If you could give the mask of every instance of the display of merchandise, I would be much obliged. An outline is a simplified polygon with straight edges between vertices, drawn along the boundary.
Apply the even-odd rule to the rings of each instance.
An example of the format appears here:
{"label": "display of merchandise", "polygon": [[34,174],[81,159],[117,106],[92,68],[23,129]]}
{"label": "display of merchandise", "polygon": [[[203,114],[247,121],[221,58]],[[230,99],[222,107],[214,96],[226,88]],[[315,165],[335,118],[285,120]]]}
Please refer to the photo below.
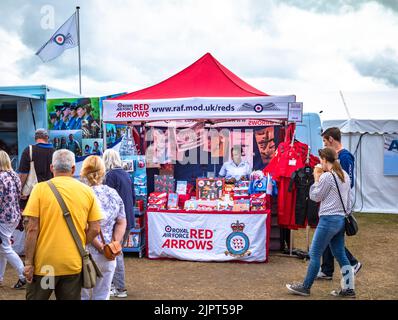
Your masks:
{"label": "display of merchandise", "polygon": [[188,194],[179,194],[178,197],[178,207],[180,208],[184,208],[185,206],[185,202],[191,198],[192,197]]}
{"label": "display of merchandise", "polygon": [[197,203],[197,209],[195,210],[202,211],[217,211],[218,205],[218,200],[198,200]]}
{"label": "display of merchandise", "polygon": [[248,189],[250,182],[251,181],[245,180],[239,180],[235,185],[236,187],[244,189]]}
{"label": "display of merchandise", "polygon": [[161,210],[166,209],[168,197],[168,194],[164,192],[165,193],[156,192],[152,192],[154,193],[151,193],[148,199],[148,209],[154,209]]}
{"label": "display of merchandise", "polygon": [[126,247],[129,248],[136,248],[140,247],[141,243],[141,234],[138,232],[130,232],[129,237],[128,235]]}
{"label": "display of merchandise", "polygon": [[122,162],[122,167],[125,171],[129,172],[133,172],[134,170],[134,161],[132,160],[125,160],[123,161]]}
{"label": "display of merchandise", "polygon": [[254,179],[250,182],[249,191],[250,194],[261,193],[263,192],[273,196],[274,197],[276,197],[278,193],[278,190],[276,181],[272,179],[270,174],[267,174],[267,175],[260,179]]}
{"label": "display of merchandise", "polygon": [[307,223],[312,226],[317,226],[318,220],[319,204],[309,198],[309,193],[311,185],[314,183],[313,169],[309,166],[304,166],[306,167],[294,171],[291,177],[288,190],[289,192],[293,192],[293,186],[295,186],[296,192],[295,220],[296,224],[301,227],[305,227]]}
{"label": "display of merchandise", "polygon": [[198,201],[195,199],[188,199],[190,200],[186,200],[184,204],[184,209],[188,211],[193,210],[197,210],[198,205]]}
{"label": "display of merchandise", "polygon": [[187,192],[187,181],[177,181],[176,192],[177,194],[181,195],[185,195]]}
{"label": "display of merchandise", "polygon": [[250,184],[250,192],[251,194],[260,193],[264,192],[265,194],[267,191],[267,179],[268,178],[264,177],[261,179],[252,180]]}
{"label": "display of merchandise", "polygon": [[139,216],[135,216],[135,228],[139,229],[144,227],[145,226],[144,221],[144,219],[145,215],[141,215]]}
{"label": "display of merchandise", "polygon": [[233,211],[250,211],[250,199],[240,199],[238,200],[234,200]]}
{"label": "display of merchandise", "polygon": [[155,192],[164,192],[173,193],[175,190],[175,180],[173,176],[169,175],[155,175],[154,178],[154,188]]}
{"label": "display of merchandise", "polygon": [[231,198],[233,197],[234,191],[233,191],[235,187],[235,184],[227,184],[227,182],[224,186],[224,192],[225,196],[227,193],[230,197]]}
{"label": "display of merchandise", "polygon": [[138,199],[135,204],[137,208],[138,208],[140,212],[143,212],[144,210],[144,200],[140,199]]}
{"label": "display of merchandise", "polygon": [[267,208],[267,194],[265,193],[260,193],[256,194],[252,194],[250,197],[250,210],[253,211],[257,211],[266,210]]}
{"label": "display of merchandise", "polygon": [[278,185],[278,224],[282,227],[290,229],[298,229],[299,226],[296,223],[295,215],[296,197],[296,190],[294,185],[291,193],[288,190],[292,174],[297,170],[304,167],[307,160],[310,167],[312,168],[319,162],[319,158],[309,154],[309,146],[296,140],[280,143],[274,157],[267,166],[262,170],[265,174],[270,173],[274,180],[276,180]]}
{"label": "display of merchandise", "polygon": [[147,179],[146,175],[142,174],[138,175],[134,175],[134,187],[135,195],[138,196],[146,196],[147,194]]}
{"label": "display of merchandise", "polygon": [[129,127],[127,127],[124,135],[121,141],[119,152],[121,157],[122,158],[126,156],[130,156],[137,155],[137,150],[135,141],[133,135],[133,128]]}
{"label": "display of merchandise", "polygon": [[250,181],[240,180],[235,184],[235,186],[233,190],[234,194],[234,198],[243,197],[248,197],[249,195],[249,187]]}
{"label": "display of merchandise", "polygon": [[216,200],[221,198],[223,194],[224,184],[224,179],[218,178],[197,178],[196,183],[196,189],[197,199],[208,200]]}
{"label": "display of merchandise", "polygon": [[250,175],[250,181],[260,180],[264,178],[265,177],[264,173],[260,170],[255,170],[257,171],[253,171]]}
{"label": "display of merchandise", "polygon": [[167,208],[170,209],[179,209],[178,204],[178,194],[176,193],[169,193],[168,197],[168,201]]}
{"label": "display of merchandise", "polygon": [[145,220],[144,214],[147,207],[147,181],[145,155],[124,155],[121,157],[122,162],[127,165],[125,166],[130,175],[133,182],[135,197],[134,217],[135,227],[131,229],[131,232],[123,249],[126,252],[134,252],[138,253],[140,258],[144,256],[145,250]]}
{"label": "display of merchandise", "polygon": [[147,186],[147,182],[146,167],[145,156],[141,155],[135,155],[128,158],[133,160],[134,164],[134,172],[132,172],[133,179],[134,185],[134,190],[137,206],[140,206],[140,210],[143,211],[146,209],[147,197],[148,193]]}
{"label": "display of merchandise", "polygon": [[217,209],[219,211],[231,211],[233,210],[234,202],[230,197],[228,194],[226,194],[223,200],[218,200],[218,204]]}

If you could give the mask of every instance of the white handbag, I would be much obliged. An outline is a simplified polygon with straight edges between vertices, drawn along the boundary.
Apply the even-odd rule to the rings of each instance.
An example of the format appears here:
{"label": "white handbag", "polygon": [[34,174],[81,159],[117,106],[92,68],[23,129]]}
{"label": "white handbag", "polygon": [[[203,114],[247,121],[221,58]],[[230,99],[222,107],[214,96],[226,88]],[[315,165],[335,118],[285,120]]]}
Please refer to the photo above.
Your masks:
{"label": "white handbag", "polygon": [[25,196],[29,196],[33,188],[38,182],[36,173],[32,156],[32,145],[29,145],[30,166],[30,168],[28,176],[24,185],[22,189],[22,195]]}

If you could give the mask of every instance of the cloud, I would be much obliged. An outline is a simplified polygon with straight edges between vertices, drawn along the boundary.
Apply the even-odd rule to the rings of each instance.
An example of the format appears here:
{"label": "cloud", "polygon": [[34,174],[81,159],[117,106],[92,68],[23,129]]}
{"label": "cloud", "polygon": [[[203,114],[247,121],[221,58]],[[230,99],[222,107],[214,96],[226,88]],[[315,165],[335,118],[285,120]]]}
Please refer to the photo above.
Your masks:
{"label": "cloud", "polygon": [[[211,52],[220,62],[247,82],[268,94],[296,94],[299,100],[304,100],[306,107],[317,109],[329,98],[321,92],[333,92],[333,98],[338,90],[349,91],[361,90],[366,91],[387,90],[396,85],[394,56],[391,52],[398,52],[398,44],[395,40],[398,29],[398,2],[394,1],[302,0],[243,0],[239,1],[223,0],[191,0],[151,1],[103,0],[69,1],[41,0],[30,1],[16,0],[3,0],[0,4],[3,16],[0,22],[0,74],[0,85],[21,84],[46,84],[77,93],[78,66],[77,59],[77,49],[66,50],[59,58],[44,64],[34,53],[74,11],[80,1],[81,41],[83,92],[88,95],[102,95],[116,92],[137,90],[160,82],[186,67],[207,52]],[[46,4],[54,7],[55,30],[43,29],[41,23],[43,16],[41,10]],[[394,66],[392,71],[388,70],[389,66]]]}
{"label": "cloud", "polygon": [[392,49],[385,49],[384,51],[372,57],[368,58],[356,58],[351,60],[353,64],[360,74],[366,77],[370,77],[382,81],[390,86],[394,87],[398,87],[398,55],[396,51]]}
{"label": "cloud", "polygon": [[285,4],[309,11],[320,13],[333,14],[346,13],[360,10],[364,5],[371,4],[377,4],[383,6],[396,12],[398,12],[398,2],[395,0],[331,0],[281,0],[277,2]]}

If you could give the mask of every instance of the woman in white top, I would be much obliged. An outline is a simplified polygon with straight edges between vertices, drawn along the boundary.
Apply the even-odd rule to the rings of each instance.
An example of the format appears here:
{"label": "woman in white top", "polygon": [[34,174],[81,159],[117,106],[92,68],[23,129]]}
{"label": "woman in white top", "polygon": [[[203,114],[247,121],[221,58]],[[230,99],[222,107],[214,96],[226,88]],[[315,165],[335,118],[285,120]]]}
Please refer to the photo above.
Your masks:
{"label": "woman in white top", "polygon": [[[100,223],[101,229],[105,242],[117,241],[122,242],[126,227],[126,216],[123,201],[114,189],[102,184],[105,174],[105,166],[103,160],[98,156],[89,156],[84,160],[80,175],[83,182],[91,186],[100,204],[103,218]],[[97,279],[97,285],[92,289],[82,289],[82,300],[108,300],[110,296],[111,285],[116,266],[116,260],[109,260],[105,257],[103,252],[104,244],[100,236],[99,236],[87,247],[101,271],[103,277]]]}
{"label": "woman in white top", "polygon": [[[319,155],[321,159],[322,168],[315,168],[314,173],[315,182],[310,189],[310,199],[320,203],[319,218],[319,222],[315,231],[310,250],[310,263],[307,270],[306,278],[302,284],[287,284],[286,286],[291,293],[304,296],[309,296],[311,287],[320,269],[320,259],[325,249],[330,246],[333,254],[340,266],[344,281],[344,287],[339,290],[334,290],[331,294],[335,296],[355,298],[354,283],[354,277],[353,270],[346,255],[345,250],[344,238],[345,232],[345,211],[350,214],[351,210],[350,185],[350,179],[347,173],[341,168],[337,154],[334,149],[329,148],[319,149]],[[341,195],[340,199],[339,191]]]}

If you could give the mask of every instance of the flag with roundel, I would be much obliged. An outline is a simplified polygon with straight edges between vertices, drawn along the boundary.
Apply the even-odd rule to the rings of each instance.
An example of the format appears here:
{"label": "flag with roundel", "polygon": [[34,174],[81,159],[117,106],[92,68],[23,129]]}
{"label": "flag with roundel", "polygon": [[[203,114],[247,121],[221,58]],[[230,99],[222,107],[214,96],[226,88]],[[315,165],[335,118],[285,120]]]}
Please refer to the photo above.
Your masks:
{"label": "flag with roundel", "polygon": [[74,13],[53,35],[36,53],[44,63],[54,59],[61,55],[64,51],[64,50],[76,47],[78,45],[78,41],[77,22],[76,13]]}

